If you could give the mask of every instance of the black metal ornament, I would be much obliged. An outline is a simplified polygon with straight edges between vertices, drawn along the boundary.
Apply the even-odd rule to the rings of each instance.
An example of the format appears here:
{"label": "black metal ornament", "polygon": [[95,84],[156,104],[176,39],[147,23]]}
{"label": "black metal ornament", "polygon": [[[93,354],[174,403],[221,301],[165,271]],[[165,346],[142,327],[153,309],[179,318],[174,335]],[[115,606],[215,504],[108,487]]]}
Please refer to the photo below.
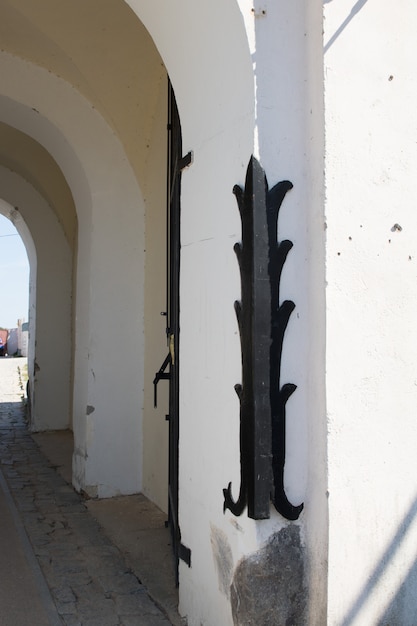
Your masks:
{"label": "black metal ornament", "polygon": [[279,305],[279,286],[284,263],[293,244],[288,240],[277,242],[277,226],[279,210],[286,194],[294,186],[288,181],[281,181],[269,190],[265,173],[256,158],[252,156],[248,166],[244,190],[238,184],[233,188],[238,204],[242,225],[242,244],[236,243],[234,248],[239,263],[241,279],[241,301],[235,303],[241,343],[242,363],[242,384],[234,386],[240,401],[240,447],[241,481],[238,500],[233,499],[231,482],[224,491],[224,512],[228,509],[236,516],[241,515],[247,505],[249,518],[266,519],[270,517],[270,500],[283,516],[291,520],[298,519],[304,505],[294,506],[288,501],[284,488],[286,402],[297,387],[288,383],[280,387],[281,361],[284,336],[290,316],[296,305],[288,299]]}

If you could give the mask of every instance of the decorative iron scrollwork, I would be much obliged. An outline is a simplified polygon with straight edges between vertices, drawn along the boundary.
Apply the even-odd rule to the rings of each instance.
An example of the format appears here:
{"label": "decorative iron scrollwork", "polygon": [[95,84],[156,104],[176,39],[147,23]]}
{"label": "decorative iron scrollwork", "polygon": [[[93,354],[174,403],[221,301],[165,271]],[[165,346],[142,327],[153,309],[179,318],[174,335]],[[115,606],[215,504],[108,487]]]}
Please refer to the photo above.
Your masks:
{"label": "decorative iron scrollwork", "polygon": [[234,248],[239,263],[241,279],[241,301],[235,303],[241,343],[242,363],[242,384],[234,386],[240,401],[240,435],[241,481],[238,499],[233,500],[231,482],[224,491],[224,512],[228,509],[235,515],[240,516],[247,505],[248,516],[254,519],[269,519],[271,499],[278,512],[288,519],[297,520],[304,505],[294,506],[288,501],[284,488],[286,402],[297,387],[291,383],[280,386],[282,347],[286,328],[295,304],[288,300],[279,305],[279,289],[282,269],[293,243],[288,240],[277,242],[277,227],[279,210],[286,194],[294,186],[288,181],[281,181],[269,190],[265,173],[256,158],[252,156],[247,169],[245,188],[236,185],[233,190],[237,200],[242,223],[242,244],[236,243]]}

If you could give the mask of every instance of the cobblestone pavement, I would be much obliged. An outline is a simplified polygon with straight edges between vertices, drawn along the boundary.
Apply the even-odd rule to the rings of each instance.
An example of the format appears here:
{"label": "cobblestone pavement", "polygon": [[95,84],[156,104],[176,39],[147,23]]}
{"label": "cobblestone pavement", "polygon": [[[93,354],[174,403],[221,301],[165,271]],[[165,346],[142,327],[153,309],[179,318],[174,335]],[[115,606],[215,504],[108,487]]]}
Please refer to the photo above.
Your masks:
{"label": "cobblestone pavement", "polygon": [[170,622],[152,601],[139,581],[127,567],[118,548],[114,546],[88,511],[79,495],[63,479],[50,464],[30,435],[26,427],[22,398],[23,388],[19,379],[17,363],[24,363],[23,359],[0,359],[0,466],[14,500],[27,534],[50,590],[63,624],[70,626],[169,626]]}

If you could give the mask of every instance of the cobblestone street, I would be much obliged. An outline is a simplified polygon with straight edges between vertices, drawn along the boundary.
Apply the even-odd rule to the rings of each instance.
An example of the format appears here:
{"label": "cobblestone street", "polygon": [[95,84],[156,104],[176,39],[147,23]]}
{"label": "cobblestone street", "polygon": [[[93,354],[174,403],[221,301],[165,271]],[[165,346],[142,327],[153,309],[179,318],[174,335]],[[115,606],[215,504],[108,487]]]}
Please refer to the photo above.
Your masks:
{"label": "cobblestone street", "polygon": [[[167,626],[171,623],[149,597],[144,587],[127,565],[119,549],[107,538],[102,529],[88,511],[82,499],[46,459],[26,428],[22,398],[24,386],[19,375],[25,359],[0,359],[0,468],[50,592],[59,616],[55,621],[50,616],[50,623],[71,626]],[[0,624],[6,626],[15,626],[12,621],[8,622],[2,605]],[[33,624],[29,615],[27,624]],[[8,538],[2,537],[3,543]]]}

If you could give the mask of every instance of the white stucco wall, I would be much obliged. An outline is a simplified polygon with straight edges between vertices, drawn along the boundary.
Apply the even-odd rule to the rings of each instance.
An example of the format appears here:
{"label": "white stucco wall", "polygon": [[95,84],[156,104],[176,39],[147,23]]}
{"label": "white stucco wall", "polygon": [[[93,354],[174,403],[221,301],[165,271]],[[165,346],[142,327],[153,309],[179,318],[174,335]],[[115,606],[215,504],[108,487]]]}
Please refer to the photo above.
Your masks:
{"label": "white stucco wall", "polygon": [[[327,534],[324,382],[324,284],[322,176],[322,82],[316,86],[315,77],[321,78],[321,6],[264,3],[267,13],[263,21],[252,13],[250,3],[201,3],[197,6],[184,2],[161,6],[165,19],[160,21],[158,5],[131,0],[129,4],[141,18],[155,42],[171,77],[177,98],[183,130],[183,151],[193,150],[194,162],[183,174],[182,189],[180,459],[180,521],[183,543],[192,549],[192,568],[180,563],[180,610],[188,616],[189,624],[231,624],[230,599],[222,590],[210,540],[212,527],[224,533],[233,559],[231,575],[240,558],[258,549],[269,536],[287,523],[272,511],[270,521],[254,522],[243,515],[237,519],[222,510],[222,490],[232,479],[236,496],[239,485],[239,404],[233,386],[241,380],[239,336],[232,302],[240,297],[239,270],[232,246],[240,239],[240,220],[232,188],[235,183],[243,184],[250,153],[256,152],[265,168],[271,185],[288,177],[295,185],[285,202],[280,220],[280,236],[295,241],[282,282],[284,297],[293,299],[298,305],[286,339],[282,382],[295,382],[299,388],[288,406],[288,468],[285,485],[294,504],[304,500],[309,504],[300,522],[314,572],[316,623],[322,618],[326,589],[325,567]],[[254,68],[256,72],[257,109],[255,105]],[[311,450],[306,446],[310,427]],[[309,288],[313,277],[317,289]]]}
{"label": "white stucco wall", "polygon": [[417,435],[416,330],[417,283],[416,256],[417,234],[416,194],[417,139],[416,76],[415,72],[417,8],[414,2],[405,0],[397,5],[367,1],[353,2],[344,1],[325,4],[326,179],[327,297],[327,387],[329,450],[329,624],[415,624],[417,612],[416,587],[416,555],[417,536],[415,466]]}
{"label": "white stucco wall", "polygon": [[183,134],[183,152],[194,151],[194,164],[182,174],[181,326],[180,439],[180,522],[183,542],[192,549],[192,569],[180,563],[180,611],[188,616],[189,624],[231,623],[230,600],[220,593],[210,541],[210,522],[225,528],[228,534],[239,535],[222,512],[222,489],[239,470],[238,405],[233,387],[240,377],[240,352],[233,302],[239,295],[239,273],[232,245],[240,236],[239,217],[232,191],[233,184],[244,179],[247,162],[253,150],[253,85],[249,52],[237,6],[203,2],[198,7],[182,1],[177,6],[129,2],[151,33],[171,77],[178,102]]}
{"label": "white stucco wall", "polygon": [[169,423],[166,419],[169,409],[169,402],[168,398],[169,384],[167,380],[159,382],[157,393],[157,407],[154,407],[154,392],[153,381],[156,373],[160,368],[168,352],[166,330],[167,318],[160,314],[166,311],[167,280],[166,251],[167,246],[166,201],[167,149],[167,104],[168,82],[167,75],[162,75],[160,85],[159,96],[154,112],[154,118],[147,164],[145,193],[146,205],[145,312],[145,364],[143,446],[143,492],[163,510],[168,511],[168,445]]}
{"label": "white stucco wall", "polygon": [[[327,585],[327,533],[328,525],[326,496],[327,478],[325,371],[325,312],[324,201],[324,166],[322,32],[322,3],[310,0],[295,3],[290,0],[277,3],[271,2],[255,3],[254,69],[256,80],[257,123],[256,130],[257,147],[271,186],[284,177],[293,183],[293,189],[287,194],[280,211],[278,226],[278,238],[292,240],[293,246],[284,265],[279,298],[292,300],[296,306],[289,322],[284,341],[281,383],[292,382],[298,387],[286,406],[286,460],[284,482],[287,494],[292,504],[305,503],[299,522],[308,560],[307,576],[310,593],[308,604],[308,623],[321,626],[325,620]],[[273,524],[265,525],[269,532],[288,524],[278,515]],[[267,532],[258,530],[258,536],[265,537]]]}

